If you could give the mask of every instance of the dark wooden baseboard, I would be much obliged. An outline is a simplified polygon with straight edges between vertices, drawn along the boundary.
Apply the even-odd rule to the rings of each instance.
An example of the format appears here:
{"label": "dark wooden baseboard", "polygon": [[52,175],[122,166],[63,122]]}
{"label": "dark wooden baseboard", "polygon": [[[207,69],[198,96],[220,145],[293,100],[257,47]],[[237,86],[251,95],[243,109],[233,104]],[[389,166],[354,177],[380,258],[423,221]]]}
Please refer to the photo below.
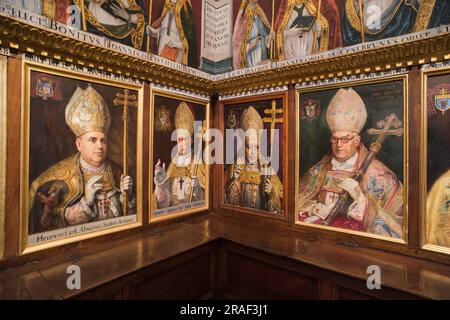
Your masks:
{"label": "dark wooden baseboard", "polygon": [[[326,299],[335,300],[370,299],[450,299],[449,265],[442,264],[362,247],[350,247],[324,239],[305,237],[295,232],[259,226],[249,233],[252,226],[236,220],[211,216],[205,216],[116,240],[97,248],[74,249],[68,255],[18,266],[0,271],[0,299],[73,299],[106,300],[215,299],[307,300]],[[81,290],[71,290],[67,288],[67,267],[73,264],[79,266],[81,271]],[[366,267],[373,264],[379,265],[381,270],[381,289],[368,289]]]}

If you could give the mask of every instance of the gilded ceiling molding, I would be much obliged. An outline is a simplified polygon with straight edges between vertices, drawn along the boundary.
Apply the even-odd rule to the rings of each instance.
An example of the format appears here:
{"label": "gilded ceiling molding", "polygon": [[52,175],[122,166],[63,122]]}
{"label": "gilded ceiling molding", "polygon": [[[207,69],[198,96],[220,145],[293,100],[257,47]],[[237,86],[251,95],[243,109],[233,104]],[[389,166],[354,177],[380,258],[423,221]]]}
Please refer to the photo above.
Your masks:
{"label": "gilded ceiling molding", "polygon": [[196,93],[188,90],[184,90],[167,86],[158,84],[154,84],[152,83],[150,87],[152,88],[150,89],[156,89],[160,91],[163,91],[180,95],[187,96],[197,99],[203,100],[205,102],[209,102],[212,98],[208,95]]}
{"label": "gilded ceiling molding", "polygon": [[52,67],[56,67],[60,69],[77,72],[96,77],[100,77],[106,79],[137,85],[143,85],[144,81],[134,78],[126,77],[122,75],[116,75],[116,74],[100,70],[87,68],[86,66],[75,65],[56,60],[38,56],[30,54],[22,54],[22,60],[30,62],[38,63]]}
{"label": "gilded ceiling molding", "polygon": [[[450,60],[450,26],[445,26],[416,34],[382,40],[372,43],[365,43],[324,53],[319,56],[313,56],[295,60],[274,62],[253,68],[233,71],[224,75],[211,76],[188,67],[177,64],[169,67],[166,60],[158,56],[135,52],[131,54],[111,49],[120,47],[111,41],[107,48],[70,37],[54,30],[40,25],[33,25],[18,19],[0,14],[0,46],[77,65],[138,79],[161,85],[208,95],[218,95],[225,96],[230,94],[247,92],[305,82],[391,70]],[[121,46],[124,51],[127,47]]]}
{"label": "gilded ceiling molding", "polygon": [[264,95],[286,91],[288,90],[288,86],[279,86],[281,87],[276,87],[257,89],[258,90],[249,91],[238,93],[234,93],[226,95],[222,95],[218,97],[220,101],[224,101],[237,98],[247,97],[251,96]]}
{"label": "gilded ceiling molding", "polygon": [[421,70],[426,71],[432,70],[445,68],[450,67],[450,61],[446,61],[444,62],[439,62],[431,64],[426,64],[422,66]]}
{"label": "gilded ceiling molding", "polygon": [[44,57],[117,74],[183,89],[188,89],[195,92],[205,93],[205,89],[212,87],[209,79],[185,72],[184,67],[178,70],[140,58],[75,39],[37,25],[32,25],[0,14],[0,46],[21,51]]}
{"label": "gilded ceiling molding", "polygon": [[378,79],[384,77],[393,77],[399,75],[408,73],[408,68],[402,68],[397,70],[392,70],[380,72],[374,72],[366,74],[355,75],[339,77],[340,78],[330,78],[322,80],[312,81],[299,83],[295,85],[295,89],[302,89],[311,87],[326,86],[330,86],[335,84],[339,84],[349,82],[353,82],[359,80],[363,80]]}

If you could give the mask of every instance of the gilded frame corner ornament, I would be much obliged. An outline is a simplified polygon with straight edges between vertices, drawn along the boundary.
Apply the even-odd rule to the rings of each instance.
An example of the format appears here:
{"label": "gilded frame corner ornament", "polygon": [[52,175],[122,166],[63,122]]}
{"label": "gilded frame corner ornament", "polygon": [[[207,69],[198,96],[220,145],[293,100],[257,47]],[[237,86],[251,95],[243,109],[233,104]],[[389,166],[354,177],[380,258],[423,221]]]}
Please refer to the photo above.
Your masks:
{"label": "gilded frame corner ornament", "polygon": [[[89,239],[140,227],[143,225],[143,210],[142,206],[143,178],[142,158],[143,148],[143,119],[144,85],[136,84],[101,77],[94,75],[88,75],[75,71],[63,69],[45,64],[41,63],[23,60],[22,65],[22,91],[20,136],[20,238],[19,254],[23,255]],[[39,244],[34,244],[30,245],[28,242],[29,234],[28,230],[30,205],[29,200],[29,189],[31,181],[29,181],[29,169],[30,157],[29,153],[30,139],[30,100],[31,72],[40,72],[52,75],[116,88],[132,90],[137,92],[137,122],[136,141],[137,145],[136,150],[136,179],[135,183],[136,189],[136,218],[134,222],[127,223],[92,231],[82,232],[78,235],[65,237]]]}
{"label": "gilded frame corner ornament", "polygon": [[154,161],[154,157],[153,146],[154,146],[155,114],[156,109],[155,104],[155,98],[160,97],[167,98],[179,101],[180,103],[185,102],[197,104],[205,108],[205,119],[206,123],[205,130],[206,143],[204,143],[204,149],[202,154],[209,153],[209,147],[208,143],[209,139],[210,119],[210,101],[203,98],[187,95],[172,91],[151,86],[150,91],[150,116],[149,149],[149,166],[148,195],[149,199],[148,203],[149,217],[149,223],[152,224],[175,219],[191,215],[196,213],[207,212],[210,208],[210,183],[211,165],[205,163],[206,170],[205,171],[205,204],[198,207],[184,209],[170,213],[166,213],[159,216],[155,214],[154,203],[154,169],[153,165]]}
{"label": "gilded frame corner ornament", "polygon": [[[409,167],[408,163],[409,145],[409,138],[408,81],[408,73],[391,76],[382,76],[369,79],[358,79],[340,83],[321,85],[321,84],[299,89],[296,90],[295,105],[296,112],[295,113],[296,120],[295,125],[296,129],[295,154],[295,208],[294,213],[295,217],[294,221],[295,225],[307,228],[319,229],[339,233],[375,239],[384,240],[389,242],[398,243],[406,246],[408,242],[408,209],[409,203],[408,198],[409,182]],[[390,82],[402,80],[403,96],[403,125],[404,130],[403,139],[403,197],[403,230],[401,238],[394,238],[373,234],[366,232],[346,229],[338,227],[308,223],[297,221],[297,217],[299,201],[297,196],[299,192],[300,182],[300,145],[301,141],[300,133],[301,121],[300,98],[301,94],[328,90],[333,89],[347,88],[362,85],[367,85]]]}
{"label": "gilded frame corner ornament", "polygon": [[428,169],[427,164],[429,159],[428,154],[428,115],[427,111],[428,89],[428,78],[434,76],[450,75],[450,65],[440,66],[442,67],[431,68],[427,70],[422,70],[421,75],[421,91],[420,126],[420,142],[419,151],[420,155],[419,164],[420,171],[419,176],[419,213],[420,229],[419,233],[420,237],[420,247],[421,249],[438,253],[450,254],[450,247],[441,246],[436,244],[430,243],[429,239],[430,227],[428,222],[430,214],[427,209],[427,185]]}

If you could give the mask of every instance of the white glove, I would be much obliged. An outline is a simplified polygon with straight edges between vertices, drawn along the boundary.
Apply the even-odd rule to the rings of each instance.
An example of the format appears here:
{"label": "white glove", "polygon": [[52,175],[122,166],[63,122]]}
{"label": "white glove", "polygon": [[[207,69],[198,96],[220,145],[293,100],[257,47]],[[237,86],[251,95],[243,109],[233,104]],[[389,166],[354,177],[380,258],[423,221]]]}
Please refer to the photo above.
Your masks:
{"label": "white glove", "polygon": [[270,194],[273,188],[273,184],[270,178],[265,180],[264,188],[264,192],[268,194]]}
{"label": "white glove", "polygon": [[198,195],[200,190],[198,189],[200,189],[200,185],[199,180],[197,176],[193,176],[191,180],[191,186],[193,191],[193,195]]}
{"label": "white glove", "polygon": [[132,190],[133,182],[132,178],[129,176],[123,176],[123,175],[121,176],[120,189],[122,194],[128,193]]}
{"label": "white glove", "polygon": [[94,204],[95,198],[97,192],[103,189],[103,185],[102,180],[101,182],[102,177],[101,175],[97,175],[95,176],[94,176],[89,179],[85,188],[85,195],[86,201],[89,206],[91,206]]}
{"label": "white glove", "polygon": [[193,176],[191,179],[191,186],[192,188],[196,188],[199,187],[199,180],[197,176]]}
{"label": "white glove", "polygon": [[159,158],[158,161],[156,165],[155,166],[154,177],[154,181],[155,185],[159,186],[159,185],[163,184],[166,178],[166,177],[165,163],[164,162],[161,167],[161,162]]}

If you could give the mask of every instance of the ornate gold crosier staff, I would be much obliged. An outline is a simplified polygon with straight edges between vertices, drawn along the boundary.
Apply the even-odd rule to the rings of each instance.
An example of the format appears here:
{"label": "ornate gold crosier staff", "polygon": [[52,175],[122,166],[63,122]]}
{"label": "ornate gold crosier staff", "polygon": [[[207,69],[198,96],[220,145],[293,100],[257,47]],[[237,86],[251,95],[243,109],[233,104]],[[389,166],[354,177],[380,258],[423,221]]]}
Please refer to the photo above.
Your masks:
{"label": "ornate gold crosier staff", "polygon": [[[276,109],[276,102],[274,99],[272,102],[272,106],[270,109],[266,109],[264,110],[264,114],[270,115],[269,116],[262,119],[264,123],[270,123],[270,153],[269,158],[271,159],[273,151],[274,135],[275,131],[275,127],[277,123],[283,123],[283,117],[279,118],[276,116],[280,115],[283,116],[283,109],[281,108]],[[269,163],[265,164],[266,168],[269,168]],[[271,175],[265,179],[269,180]]]}
{"label": "ornate gold crosier staff", "polygon": [[271,27],[271,31],[270,31],[273,35],[273,37],[270,42],[269,57],[270,60],[274,59],[273,58],[273,53],[275,45],[275,41],[276,37],[275,36],[274,25],[275,7],[275,0],[272,0],[272,8]]}
{"label": "ornate gold crosier staff", "polygon": [[[363,176],[374,159],[377,153],[379,152],[386,137],[391,135],[398,136],[402,136],[404,132],[403,124],[395,114],[391,114],[383,120],[378,122],[379,129],[372,128],[367,130],[367,133],[371,135],[378,135],[377,140],[370,145],[369,154],[367,155],[358,171],[352,178],[359,183],[362,180]],[[339,214],[347,211],[352,201],[348,193],[347,192],[342,195],[340,195],[336,203],[330,212],[329,216],[326,220],[325,224],[328,225],[333,222],[334,218]]]}
{"label": "ornate gold crosier staff", "polygon": [[359,11],[360,19],[361,37],[361,41],[362,43],[365,42],[364,22],[363,11],[363,7],[362,0],[358,0],[359,4]]}
{"label": "ornate gold crosier staff", "polygon": [[152,15],[152,0],[150,0],[149,4],[148,15],[148,28],[147,33],[148,31],[147,38],[147,53],[149,53],[151,52],[150,43],[151,45],[150,38],[150,30]]}
{"label": "ornate gold crosier staff", "polygon": [[[313,41],[314,39],[312,53],[316,53],[317,48],[318,32],[319,31],[314,31],[314,36]],[[322,4],[322,0],[319,0],[317,9],[316,18],[316,23],[320,23],[319,21],[321,9]],[[320,50],[320,44],[319,46],[319,52]]]}
{"label": "ornate gold crosier staff", "polygon": [[[202,152],[201,148],[202,146],[203,135],[204,135],[206,127],[206,121],[207,120],[203,121],[199,136],[200,137],[199,142],[199,146],[197,149],[197,153],[195,154],[195,158],[194,169],[192,173],[192,177],[197,176],[198,176],[198,169],[201,158]],[[189,196],[189,201],[191,204],[192,200],[193,194],[193,189],[192,184],[191,184]]]}
{"label": "ornate gold crosier staff", "polygon": [[[115,106],[123,106],[123,118],[122,116],[123,124],[123,175],[125,177],[128,175],[127,164],[127,155],[128,135],[129,107],[138,107],[137,96],[135,95],[129,95],[129,90],[124,89],[124,93],[116,93],[116,97],[113,101]],[[126,215],[128,214],[128,197],[127,193],[123,193],[123,214]]]}
{"label": "ornate gold crosier staff", "polygon": [[86,19],[85,12],[85,4],[84,0],[80,0],[80,7],[82,23],[82,29],[83,31],[87,31]]}

